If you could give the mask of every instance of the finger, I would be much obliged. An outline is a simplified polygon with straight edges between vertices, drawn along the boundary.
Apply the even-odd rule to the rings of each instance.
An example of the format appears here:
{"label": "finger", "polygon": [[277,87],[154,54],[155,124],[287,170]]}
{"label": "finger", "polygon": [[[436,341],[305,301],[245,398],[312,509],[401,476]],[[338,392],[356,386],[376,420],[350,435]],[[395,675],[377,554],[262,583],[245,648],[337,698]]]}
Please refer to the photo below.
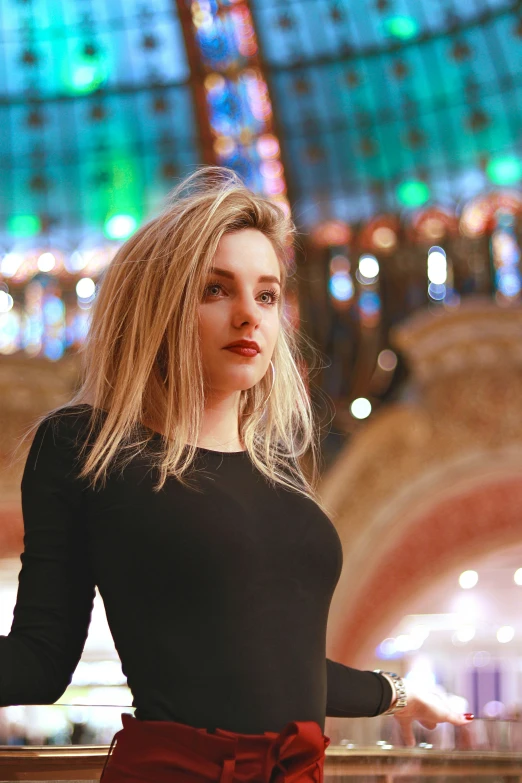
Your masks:
{"label": "finger", "polygon": [[437,722],[435,721],[424,720],[420,720],[421,725],[425,728],[429,730],[434,730],[437,726]]}
{"label": "finger", "polygon": [[402,735],[406,746],[409,747],[415,747],[416,743],[412,727],[412,720],[403,719],[398,722],[400,726]]}
{"label": "finger", "polygon": [[463,715],[458,713],[450,713],[445,720],[453,725],[460,726],[470,725],[470,720]]}

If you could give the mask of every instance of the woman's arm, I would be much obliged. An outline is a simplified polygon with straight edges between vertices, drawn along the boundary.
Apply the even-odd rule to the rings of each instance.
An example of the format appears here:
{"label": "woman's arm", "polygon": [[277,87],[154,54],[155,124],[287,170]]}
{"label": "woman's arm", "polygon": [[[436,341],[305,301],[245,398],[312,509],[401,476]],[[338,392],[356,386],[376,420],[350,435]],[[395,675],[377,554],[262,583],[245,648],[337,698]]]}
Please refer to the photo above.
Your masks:
{"label": "woman's arm", "polygon": [[[393,684],[386,675],[375,672],[357,670],[327,659],[327,717],[373,717],[386,711],[397,698],[397,693]],[[414,721],[419,721],[426,729],[435,729],[438,723],[447,722],[457,726],[467,725],[474,716],[458,713],[453,710],[446,699],[433,692],[414,689],[405,684],[407,704],[394,715],[399,723],[404,741],[407,746],[416,746],[412,725]]]}
{"label": "woman's arm", "polygon": [[88,556],[83,504],[79,481],[73,478],[75,432],[67,417],[44,420],[37,430],[28,455],[21,483],[22,505],[24,524],[24,549],[12,626],[8,636],[0,636],[0,706],[19,704],[49,704],[58,700],[69,684],[84,647],[92,611],[95,587]]}
{"label": "woman's arm", "polygon": [[363,671],[351,668],[341,663],[326,659],[327,671],[327,696],[326,717],[372,717],[383,713],[390,707],[393,694],[391,685],[387,678],[377,673],[370,671]]}

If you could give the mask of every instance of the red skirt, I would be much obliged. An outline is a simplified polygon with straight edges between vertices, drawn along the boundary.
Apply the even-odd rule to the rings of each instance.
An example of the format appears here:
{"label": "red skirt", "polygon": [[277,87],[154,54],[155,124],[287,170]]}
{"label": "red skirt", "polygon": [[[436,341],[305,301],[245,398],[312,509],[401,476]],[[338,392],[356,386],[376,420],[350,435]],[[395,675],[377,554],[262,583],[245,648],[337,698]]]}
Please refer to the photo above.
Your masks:
{"label": "red skirt", "polygon": [[121,713],[123,729],[115,734],[99,783],[323,783],[325,751],[331,740],[323,734],[318,723],[311,721],[289,722],[280,733],[266,732],[261,735],[239,734],[220,729],[211,735],[207,730],[169,721],[142,721],[127,713]]}

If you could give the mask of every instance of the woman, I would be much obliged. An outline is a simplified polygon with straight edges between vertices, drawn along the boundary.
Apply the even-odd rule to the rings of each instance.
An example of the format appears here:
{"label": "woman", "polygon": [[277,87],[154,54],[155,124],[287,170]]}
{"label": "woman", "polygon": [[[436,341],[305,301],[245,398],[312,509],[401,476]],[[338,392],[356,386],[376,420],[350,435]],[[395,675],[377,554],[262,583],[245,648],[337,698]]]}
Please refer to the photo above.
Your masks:
{"label": "woman", "polygon": [[301,465],[305,453],[317,454],[310,399],[298,368],[303,359],[283,306],[289,268],[288,251],[295,228],[279,207],[247,190],[232,172],[212,166],[197,171],[174,191],[165,212],[145,225],[122,246],[107,269],[94,305],[89,335],[82,351],[82,384],[69,404],[47,414],[38,422],[22,478],[25,547],[12,631],[0,640],[0,704],[53,703],[64,693],[82,653],[97,584],[134,701],[135,715],[122,714],[123,726],[103,775],[103,783],[181,781],[284,780],[320,781],[328,739],[323,733],[325,716],[370,716],[396,710],[409,743],[413,718],[432,728],[441,720],[464,726],[466,721],[431,694],[405,693],[403,681],[394,675],[354,670],[324,657],[328,607],[343,564],[340,539],[315,493],[316,470],[309,481]]}

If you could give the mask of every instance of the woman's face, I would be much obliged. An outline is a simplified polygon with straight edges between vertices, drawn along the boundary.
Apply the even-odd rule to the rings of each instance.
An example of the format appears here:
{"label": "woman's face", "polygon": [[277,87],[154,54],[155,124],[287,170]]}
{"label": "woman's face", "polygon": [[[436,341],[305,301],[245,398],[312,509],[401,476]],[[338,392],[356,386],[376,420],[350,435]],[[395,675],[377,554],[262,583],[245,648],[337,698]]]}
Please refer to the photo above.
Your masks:
{"label": "woman's face", "polygon": [[[205,283],[205,290],[199,305],[199,331],[203,365],[206,387],[214,393],[223,394],[250,388],[258,382],[268,370],[280,328],[280,319],[278,301],[281,294],[280,280],[281,274],[278,258],[269,239],[256,229],[245,229],[222,236],[213,261],[213,269]],[[239,340],[255,341],[260,351],[253,356],[245,356],[227,349],[226,345]]]}

